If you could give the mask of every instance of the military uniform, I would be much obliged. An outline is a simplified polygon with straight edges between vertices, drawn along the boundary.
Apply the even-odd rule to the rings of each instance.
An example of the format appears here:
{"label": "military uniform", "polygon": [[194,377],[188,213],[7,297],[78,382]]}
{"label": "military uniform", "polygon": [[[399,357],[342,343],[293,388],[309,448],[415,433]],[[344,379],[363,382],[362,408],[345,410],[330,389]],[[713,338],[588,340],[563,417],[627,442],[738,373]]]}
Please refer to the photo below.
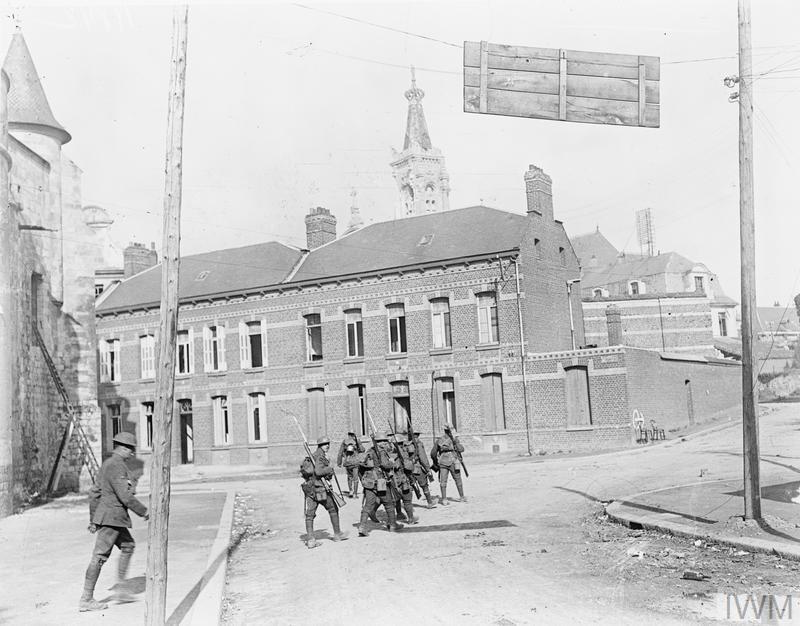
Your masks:
{"label": "military uniform", "polygon": [[452,474],[458,490],[461,502],[467,502],[464,495],[461,474],[461,464],[457,453],[464,452],[464,447],[460,442],[457,435],[452,433],[449,427],[445,427],[445,433],[435,441],[431,452],[432,466],[435,472],[438,467],[441,495],[440,503],[444,505],[448,504],[446,493],[448,474]]}
{"label": "military uniform", "polygon": [[[135,548],[135,542],[128,529],[132,526],[128,508],[141,517],[148,518],[147,507],[135,497],[135,481],[129,472],[126,459],[133,455],[136,444],[134,434],[123,432],[116,435],[113,440],[117,445],[109,458],[105,460],[99,471],[96,483],[90,494],[90,532],[96,533],[95,547],[85,575],[84,591],[79,604],[79,611],[100,610],[107,606],[93,599],[93,593],[102,567],[109,557],[115,545],[120,551],[118,570],[118,579],[120,583],[125,580],[130,561]],[[131,600],[126,593],[119,593],[117,599],[123,601]]]}
{"label": "military uniform", "polygon": [[358,438],[354,433],[350,432],[340,445],[336,463],[340,467],[344,466],[347,475],[348,483],[348,490],[351,498],[355,498],[358,496],[359,474],[359,455],[363,453],[364,449]]}
{"label": "military uniform", "polygon": [[397,524],[395,512],[395,499],[392,486],[389,478],[394,469],[394,463],[389,454],[389,449],[386,437],[376,437],[377,450],[375,446],[370,448],[362,458],[359,471],[364,492],[364,499],[358,531],[360,536],[367,536],[368,532],[367,523],[368,518],[376,519],[375,514],[380,505],[383,505],[387,515],[389,532],[393,532],[402,527]]}
{"label": "military uniform", "polygon": [[333,541],[339,541],[347,539],[347,535],[341,531],[338,508],[337,504],[328,489],[326,482],[333,474],[334,470],[326,456],[324,446],[331,443],[326,437],[320,437],[317,442],[317,450],[312,453],[312,457],[306,457],[301,466],[301,473],[305,480],[301,487],[305,497],[304,503],[306,534],[306,544],[308,548],[313,548],[319,545],[314,535],[313,525],[318,505],[323,505],[329,513],[334,532]]}
{"label": "military uniform", "polygon": [[432,480],[430,464],[428,460],[426,451],[423,443],[419,436],[420,432],[416,431],[413,434],[413,440],[406,445],[413,448],[413,457],[414,463],[413,478],[419,486],[425,496],[429,509],[437,507],[430,493],[429,480],[429,474]]}
{"label": "military uniform", "polygon": [[[394,465],[393,476],[395,486],[397,490],[395,504],[396,516],[398,520],[408,520],[408,524],[416,524],[419,520],[414,514],[412,492],[413,469],[414,465],[412,453],[406,447],[404,441],[391,444],[390,455]],[[389,433],[386,437],[397,437],[393,434]],[[405,508],[405,515],[402,513]]]}

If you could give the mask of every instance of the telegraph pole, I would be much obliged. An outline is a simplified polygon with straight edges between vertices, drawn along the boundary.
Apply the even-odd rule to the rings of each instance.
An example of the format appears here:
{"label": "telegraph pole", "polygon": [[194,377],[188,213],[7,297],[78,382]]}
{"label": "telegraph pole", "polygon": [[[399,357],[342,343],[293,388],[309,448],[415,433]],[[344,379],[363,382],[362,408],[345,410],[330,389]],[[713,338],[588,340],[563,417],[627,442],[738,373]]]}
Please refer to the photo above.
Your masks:
{"label": "telegraph pole", "polygon": [[150,475],[151,480],[150,509],[146,574],[145,625],[150,626],[164,625],[166,618],[167,565],[170,500],[170,484],[176,338],[178,310],[178,282],[180,235],[180,219],[182,184],[182,153],[188,14],[188,6],[175,6],[173,17],[172,52],[167,129],[165,177],[165,193],[163,219],[159,360],[156,385],[156,397]]}
{"label": "telegraph pole", "polygon": [[745,519],[761,519],[761,508],[756,375],[754,370],[753,325],[756,304],[755,285],[755,246],[753,168],[753,108],[750,4],[749,0],[738,0],[739,76],[739,166],[740,214],[741,294],[742,336],[742,389],[743,411],[743,468]]}

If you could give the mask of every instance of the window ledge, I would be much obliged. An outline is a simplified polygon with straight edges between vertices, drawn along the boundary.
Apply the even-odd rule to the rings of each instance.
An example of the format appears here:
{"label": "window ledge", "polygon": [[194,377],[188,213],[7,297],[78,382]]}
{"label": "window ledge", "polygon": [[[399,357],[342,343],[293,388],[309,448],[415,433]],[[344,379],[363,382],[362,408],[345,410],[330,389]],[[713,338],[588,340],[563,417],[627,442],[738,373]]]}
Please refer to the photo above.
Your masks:
{"label": "window ledge", "polygon": [[192,371],[187,373],[176,373],[175,376],[176,379],[185,379],[189,378],[193,375]]}
{"label": "window ledge", "polygon": [[213,371],[205,372],[208,376],[213,377],[218,377],[223,376],[228,372],[225,370],[217,370]]}
{"label": "window ledge", "polygon": [[494,343],[477,344],[475,347],[476,351],[492,350],[496,350],[500,348],[500,342],[492,342]]}
{"label": "window ledge", "polygon": [[402,359],[407,359],[408,357],[408,353],[406,352],[402,352],[398,353],[388,353],[385,355],[385,359],[387,360]]}
{"label": "window ledge", "polygon": [[439,355],[452,354],[453,350],[452,347],[447,347],[443,348],[437,348],[431,349],[429,353],[433,356],[435,355]]}
{"label": "window ledge", "polygon": [[260,366],[256,367],[244,368],[241,370],[245,373],[257,373],[262,372],[266,369],[265,368],[264,366]]}
{"label": "window ledge", "polygon": [[346,364],[359,363],[363,363],[365,359],[364,358],[363,356],[355,356],[351,357],[347,357],[343,359],[343,363]]}
{"label": "window ledge", "polygon": [[592,425],[588,425],[584,426],[577,426],[567,427],[566,430],[567,432],[586,431],[590,431],[594,430],[594,426]]}
{"label": "window ledge", "polygon": [[140,383],[144,383],[155,382],[155,376],[151,377],[147,376],[149,377],[141,377],[139,380]]}
{"label": "window ledge", "polygon": [[322,360],[318,360],[320,361],[307,362],[303,364],[304,369],[305,368],[309,368],[309,369],[322,367],[324,363],[323,362]]}

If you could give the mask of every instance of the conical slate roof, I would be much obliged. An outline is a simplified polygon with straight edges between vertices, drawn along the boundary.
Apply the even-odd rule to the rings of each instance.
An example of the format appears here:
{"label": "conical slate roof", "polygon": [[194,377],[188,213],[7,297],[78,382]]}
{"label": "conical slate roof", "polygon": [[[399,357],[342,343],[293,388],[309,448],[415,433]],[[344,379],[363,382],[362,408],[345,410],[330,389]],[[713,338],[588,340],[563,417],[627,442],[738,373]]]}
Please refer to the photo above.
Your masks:
{"label": "conical slate roof", "polygon": [[55,138],[62,144],[69,142],[72,137],[55,118],[51,110],[27,45],[21,33],[14,33],[3,67],[10,80],[10,88],[8,94],[8,120],[10,129],[16,129],[42,133]]}
{"label": "conical slate roof", "polygon": [[406,132],[403,150],[416,146],[426,150],[431,150],[432,146],[421,102],[425,95],[423,90],[417,87],[413,67],[412,70],[412,85],[410,89],[405,92],[405,96],[409,103]]}

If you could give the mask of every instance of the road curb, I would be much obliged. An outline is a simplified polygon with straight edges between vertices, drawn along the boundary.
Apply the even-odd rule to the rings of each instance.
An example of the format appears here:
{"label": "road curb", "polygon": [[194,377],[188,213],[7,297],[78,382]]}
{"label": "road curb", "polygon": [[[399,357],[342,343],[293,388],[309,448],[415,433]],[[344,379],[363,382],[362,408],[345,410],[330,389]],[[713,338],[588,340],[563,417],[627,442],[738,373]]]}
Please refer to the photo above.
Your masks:
{"label": "road curb", "polygon": [[[703,539],[707,541],[750,551],[777,555],[783,558],[800,562],[800,546],[782,545],[776,545],[773,541],[750,537],[739,537],[728,534],[717,534],[699,531],[683,524],[659,519],[653,515],[638,514],[621,510],[626,506],[620,502],[613,502],[605,507],[605,511],[611,521],[630,527],[632,523],[646,530],[657,530],[681,537],[696,539]],[[625,500],[633,500],[638,496],[634,496]]]}
{"label": "road curb", "polygon": [[204,584],[199,593],[186,622],[191,626],[205,626],[211,624],[218,624],[222,613],[222,606],[228,563],[228,553],[232,529],[235,498],[237,493],[233,490],[228,490],[225,503],[221,515],[217,534],[209,554],[205,573],[198,584]]}

